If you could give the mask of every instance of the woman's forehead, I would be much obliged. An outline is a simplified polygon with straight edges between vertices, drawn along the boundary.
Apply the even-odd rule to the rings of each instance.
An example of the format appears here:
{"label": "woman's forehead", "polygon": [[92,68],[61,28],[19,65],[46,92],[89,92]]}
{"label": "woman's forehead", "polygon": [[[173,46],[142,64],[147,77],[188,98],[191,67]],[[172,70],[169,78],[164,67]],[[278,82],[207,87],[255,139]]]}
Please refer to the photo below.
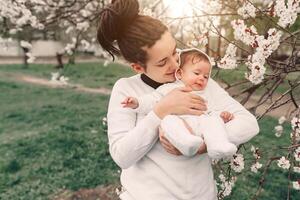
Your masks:
{"label": "woman's forehead", "polygon": [[148,57],[148,60],[152,62],[158,62],[170,56],[170,53],[174,53],[173,52],[176,47],[176,42],[175,40],[169,31],[166,31],[162,36],[152,47],[148,48],[145,49],[147,53]]}

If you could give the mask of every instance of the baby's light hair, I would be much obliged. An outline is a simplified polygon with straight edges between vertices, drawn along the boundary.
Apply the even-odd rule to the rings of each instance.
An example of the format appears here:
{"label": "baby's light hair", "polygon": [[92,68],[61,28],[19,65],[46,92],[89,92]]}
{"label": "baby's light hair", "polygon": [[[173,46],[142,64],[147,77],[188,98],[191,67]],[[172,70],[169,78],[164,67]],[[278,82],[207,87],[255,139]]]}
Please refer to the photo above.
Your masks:
{"label": "baby's light hair", "polygon": [[194,64],[199,62],[202,61],[208,62],[211,66],[211,63],[209,57],[204,53],[196,49],[192,49],[188,51],[182,51],[180,54],[180,66],[178,67],[182,68],[187,62],[189,60]]}

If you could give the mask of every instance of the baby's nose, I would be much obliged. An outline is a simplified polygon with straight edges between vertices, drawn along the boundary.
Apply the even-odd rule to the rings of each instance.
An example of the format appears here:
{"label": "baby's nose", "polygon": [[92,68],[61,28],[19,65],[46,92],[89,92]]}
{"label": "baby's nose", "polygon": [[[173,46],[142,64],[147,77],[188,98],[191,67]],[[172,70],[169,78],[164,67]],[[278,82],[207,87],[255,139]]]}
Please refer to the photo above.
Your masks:
{"label": "baby's nose", "polygon": [[197,79],[198,82],[203,82],[204,80],[204,78],[201,74]]}

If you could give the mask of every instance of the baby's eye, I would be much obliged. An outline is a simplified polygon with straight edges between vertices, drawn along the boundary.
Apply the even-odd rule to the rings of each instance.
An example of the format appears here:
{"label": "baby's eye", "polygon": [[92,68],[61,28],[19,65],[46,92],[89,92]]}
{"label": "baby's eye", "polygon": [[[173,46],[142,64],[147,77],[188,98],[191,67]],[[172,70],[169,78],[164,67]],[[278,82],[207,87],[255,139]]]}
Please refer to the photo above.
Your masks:
{"label": "baby's eye", "polygon": [[194,72],[195,75],[199,75],[199,73],[198,72]]}
{"label": "baby's eye", "polygon": [[208,79],[208,76],[204,76],[205,79]]}

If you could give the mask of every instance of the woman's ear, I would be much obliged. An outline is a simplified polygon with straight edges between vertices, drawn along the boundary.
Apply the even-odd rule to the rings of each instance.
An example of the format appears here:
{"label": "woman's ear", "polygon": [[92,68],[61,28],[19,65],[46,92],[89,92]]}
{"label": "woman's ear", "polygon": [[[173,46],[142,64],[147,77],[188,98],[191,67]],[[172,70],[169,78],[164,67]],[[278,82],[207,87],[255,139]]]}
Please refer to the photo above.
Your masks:
{"label": "woman's ear", "polygon": [[144,67],[140,64],[136,63],[131,63],[130,65],[133,70],[137,73],[145,73],[146,71]]}

